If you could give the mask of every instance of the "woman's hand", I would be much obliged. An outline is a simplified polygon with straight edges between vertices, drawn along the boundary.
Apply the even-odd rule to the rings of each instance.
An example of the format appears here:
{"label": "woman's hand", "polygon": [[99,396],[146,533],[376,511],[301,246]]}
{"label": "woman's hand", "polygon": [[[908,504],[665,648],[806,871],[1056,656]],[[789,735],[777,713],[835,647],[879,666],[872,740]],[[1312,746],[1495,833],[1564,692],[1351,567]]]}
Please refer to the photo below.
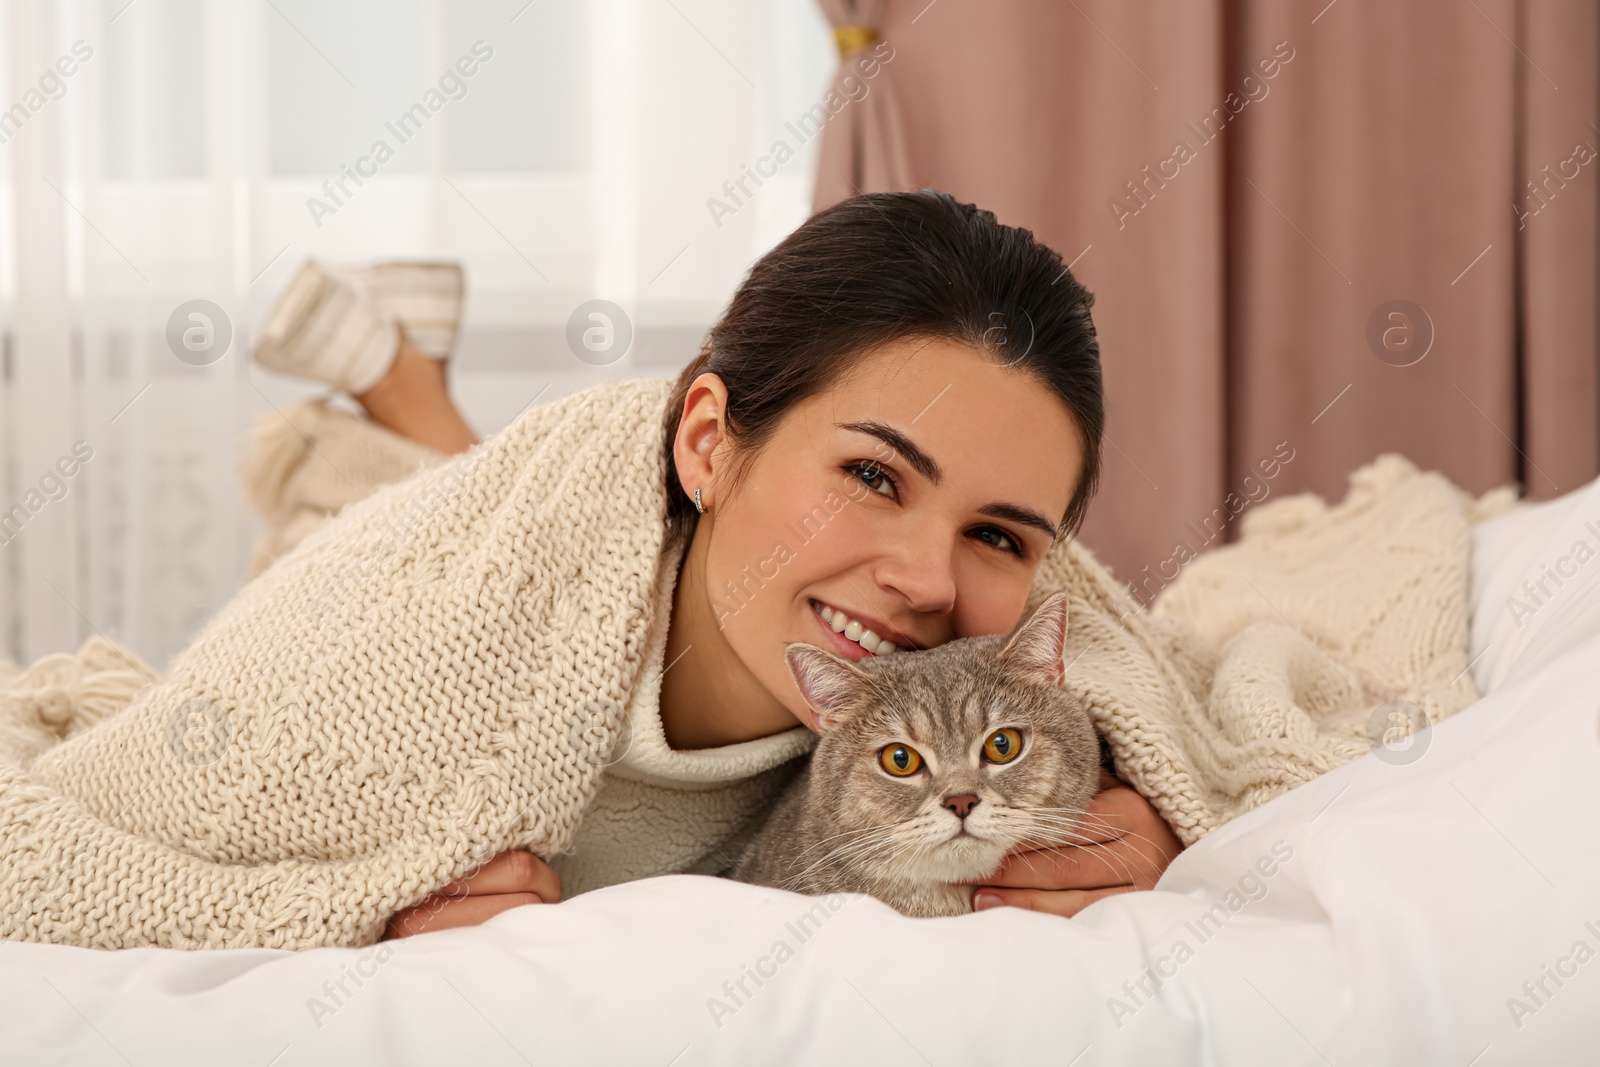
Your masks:
{"label": "woman's hand", "polygon": [[1151,888],[1183,846],[1162,818],[1142,795],[1102,768],[1100,789],[1078,829],[1086,844],[1023,848],[1008,854],[998,872],[975,889],[974,911],[1005,904],[1069,917],[1106,895]]}
{"label": "woman's hand", "polygon": [[526,904],[559,902],[562,888],[559,875],[540,858],[523,849],[500,854],[459,881],[451,883],[418,904],[398,913],[390,919],[383,939],[404,937],[425,932],[479,924],[509,909]]}

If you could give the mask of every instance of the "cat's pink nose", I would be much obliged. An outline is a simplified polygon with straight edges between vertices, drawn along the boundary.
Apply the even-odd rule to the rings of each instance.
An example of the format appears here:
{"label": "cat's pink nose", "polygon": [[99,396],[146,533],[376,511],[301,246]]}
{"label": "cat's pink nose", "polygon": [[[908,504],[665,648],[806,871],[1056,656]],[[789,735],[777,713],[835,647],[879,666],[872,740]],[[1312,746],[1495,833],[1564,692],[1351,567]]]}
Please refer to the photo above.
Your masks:
{"label": "cat's pink nose", "polygon": [[979,800],[977,796],[971,793],[947,797],[942,804],[959,817],[964,820]]}

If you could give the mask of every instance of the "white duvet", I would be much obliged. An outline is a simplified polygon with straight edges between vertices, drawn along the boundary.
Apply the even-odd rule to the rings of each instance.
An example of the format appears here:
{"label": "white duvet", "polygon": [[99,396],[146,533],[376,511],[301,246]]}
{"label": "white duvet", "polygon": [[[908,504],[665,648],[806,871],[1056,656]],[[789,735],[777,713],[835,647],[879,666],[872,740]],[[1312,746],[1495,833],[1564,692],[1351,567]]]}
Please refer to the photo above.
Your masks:
{"label": "white duvet", "polygon": [[357,950],[105,953],[20,943],[0,943],[0,1064],[637,1064],[645,1067],[796,1062],[836,1065],[1347,1064],[1457,1067],[1600,1063],[1600,481],[1553,502],[1523,509],[1475,531],[1473,672],[1485,699],[1399,749],[1361,758],[1219,829],[1178,857],[1154,892],[1115,896],[1068,920],[1006,908],[951,919],[907,920],[867,897],[810,898],[693,875],[651,879],[508,913],[485,925]]}

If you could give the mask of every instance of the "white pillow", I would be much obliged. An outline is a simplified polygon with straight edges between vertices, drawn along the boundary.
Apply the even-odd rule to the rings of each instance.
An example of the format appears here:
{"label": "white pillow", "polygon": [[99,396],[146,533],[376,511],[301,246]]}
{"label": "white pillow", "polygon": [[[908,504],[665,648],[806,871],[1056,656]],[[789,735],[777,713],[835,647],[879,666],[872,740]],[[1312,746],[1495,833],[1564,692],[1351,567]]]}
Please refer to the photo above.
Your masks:
{"label": "white pillow", "polygon": [[1600,632],[1600,478],[1555,499],[1535,504],[1521,504],[1510,512],[1474,526],[1472,573],[1472,673],[1479,692],[1485,694],[1534,669]]}

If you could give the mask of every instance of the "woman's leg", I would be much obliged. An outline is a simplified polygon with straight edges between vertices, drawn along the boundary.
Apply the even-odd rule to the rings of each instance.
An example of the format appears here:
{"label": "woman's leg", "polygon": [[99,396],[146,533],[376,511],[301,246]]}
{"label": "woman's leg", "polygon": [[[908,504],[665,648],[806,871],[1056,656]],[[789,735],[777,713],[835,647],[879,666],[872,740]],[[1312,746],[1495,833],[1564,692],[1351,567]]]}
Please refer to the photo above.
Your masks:
{"label": "woman's leg", "polygon": [[465,453],[479,439],[462,417],[449,394],[446,378],[446,362],[421,355],[402,333],[395,360],[383,378],[367,392],[355,395],[371,419],[387,429],[447,454]]}

